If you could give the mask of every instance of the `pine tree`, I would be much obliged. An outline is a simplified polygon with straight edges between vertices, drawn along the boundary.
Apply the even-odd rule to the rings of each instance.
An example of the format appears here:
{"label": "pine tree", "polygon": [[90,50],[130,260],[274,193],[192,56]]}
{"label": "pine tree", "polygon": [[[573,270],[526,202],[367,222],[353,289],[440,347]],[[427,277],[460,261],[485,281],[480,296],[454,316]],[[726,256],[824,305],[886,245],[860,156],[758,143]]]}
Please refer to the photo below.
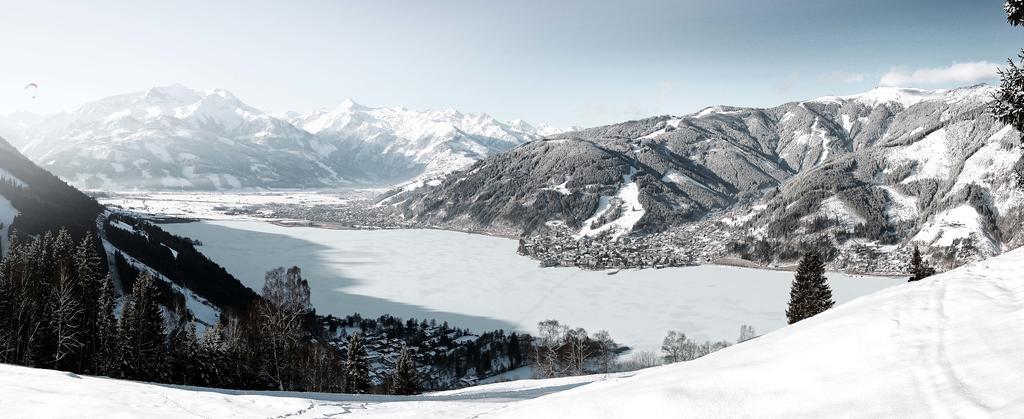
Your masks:
{"label": "pine tree", "polygon": [[195,325],[184,316],[180,316],[179,321],[170,334],[167,354],[168,362],[168,375],[172,383],[187,385],[200,385],[198,379],[200,375],[198,361],[199,347]]}
{"label": "pine tree", "polygon": [[508,338],[507,351],[510,362],[510,367],[514,369],[519,367],[522,362],[523,355],[520,346],[519,336],[513,331]]}
{"label": "pine tree", "polygon": [[212,326],[207,328],[203,335],[201,345],[206,348],[213,351],[224,351],[223,327],[222,323],[218,321]]}
{"label": "pine tree", "polygon": [[79,244],[75,251],[75,267],[78,278],[78,288],[77,293],[83,304],[81,340],[83,344],[82,353],[79,362],[79,368],[86,372],[94,373],[98,371],[99,336],[98,303],[100,298],[99,294],[103,287],[102,266],[102,260],[97,253],[96,244],[90,231],[85,236]]}
{"label": "pine tree", "polygon": [[344,392],[354,394],[362,394],[367,392],[370,387],[369,370],[366,351],[361,334],[356,333],[351,336],[348,341],[348,355],[345,366],[345,377]]}
{"label": "pine tree", "polygon": [[0,264],[0,279],[6,295],[4,302],[8,305],[2,309],[6,312],[0,318],[4,325],[1,343],[7,346],[1,354],[4,362],[27,366],[35,366],[36,353],[39,352],[43,326],[41,315],[45,310],[46,284],[42,282],[46,275],[42,268],[41,258],[45,257],[43,240],[52,235],[46,234],[30,243],[24,245],[19,242],[17,232],[12,229],[10,243],[7,255]]}
{"label": "pine tree", "polygon": [[121,352],[124,357],[122,368],[127,378],[152,381],[161,379],[164,373],[163,356],[165,337],[162,312],[157,299],[156,281],[150,272],[145,271],[133,285],[131,296],[123,310],[120,329]]}
{"label": "pine tree", "polygon": [[227,345],[223,337],[224,329],[222,324],[219,320],[214,325],[207,328],[199,345],[198,357],[202,367],[200,370],[199,385],[218,387],[223,387],[231,384],[230,373]]}
{"label": "pine tree", "polygon": [[786,312],[789,324],[811,317],[833,307],[832,293],[825,276],[824,263],[817,252],[809,252],[804,254],[799,263],[791,289],[789,306]]}
{"label": "pine tree", "polygon": [[1007,14],[1007,22],[1013,26],[1024,26],[1024,0],[1009,0],[1004,3],[1004,9]]}
{"label": "pine tree", "polygon": [[81,320],[81,304],[78,300],[77,274],[73,263],[74,244],[67,230],[62,228],[55,237],[49,233],[44,234],[40,252],[42,259],[31,261],[38,266],[36,273],[41,274],[31,286],[42,286],[42,292],[36,297],[41,299],[37,307],[42,309],[36,317],[41,323],[39,345],[35,354],[36,364],[53,368],[61,368],[60,364],[67,358],[74,355],[81,345],[78,333]]}
{"label": "pine tree", "polygon": [[48,306],[50,331],[54,339],[54,346],[52,356],[52,368],[60,369],[65,365],[61,362],[69,358],[73,358],[83,346],[82,335],[83,326],[82,321],[84,310],[79,294],[76,278],[66,267],[61,274],[56,285],[51,291],[50,301]]}
{"label": "pine tree", "polygon": [[120,358],[117,350],[118,342],[118,324],[115,316],[116,300],[114,293],[112,275],[108,274],[102,281],[97,298],[96,311],[97,349],[95,355],[96,373],[112,377],[120,364]]}
{"label": "pine tree", "polygon": [[926,278],[935,274],[935,270],[924,261],[921,255],[919,248],[915,245],[911,258],[909,271],[910,277],[908,281],[909,282],[917,281]]}
{"label": "pine tree", "polygon": [[[1013,127],[1019,132],[1024,132],[1024,48],[1018,55],[1020,62],[1016,63],[1013,59],[1009,59],[1007,68],[999,70],[1001,84],[992,107],[992,112],[999,121]],[[1007,22],[1013,26],[1024,26],[1024,0],[1010,0],[1005,2],[1004,9],[1007,14]],[[1015,170],[1019,184],[1024,188],[1024,155],[1016,164]]]}
{"label": "pine tree", "polygon": [[[19,249],[11,246],[6,257],[0,260],[0,362],[8,363],[13,362],[12,358],[16,350],[16,338],[12,322],[15,316],[16,308],[15,298],[16,294],[17,274],[15,261],[18,257]],[[16,237],[11,235],[11,245],[16,245]]]}
{"label": "pine tree", "polygon": [[419,378],[410,349],[403,345],[398,360],[397,359],[395,370],[391,378],[391,389],[390,393],[396,395],[412,395],[419,394],[421,391]]}
{"label": "pine tree", "polygon": [[23,271],[19,273],[21,277],[19,300],[18,326],[19,352],[18,364],[34,367],[49,361],[53,350],[52,334],[48,332],[45,323],[45,314],[48,291],[52,288],[52,278],[57,277],[53,269],[55,265],[52,250],[53,234],[48,231],[28,246],[22,258]]}

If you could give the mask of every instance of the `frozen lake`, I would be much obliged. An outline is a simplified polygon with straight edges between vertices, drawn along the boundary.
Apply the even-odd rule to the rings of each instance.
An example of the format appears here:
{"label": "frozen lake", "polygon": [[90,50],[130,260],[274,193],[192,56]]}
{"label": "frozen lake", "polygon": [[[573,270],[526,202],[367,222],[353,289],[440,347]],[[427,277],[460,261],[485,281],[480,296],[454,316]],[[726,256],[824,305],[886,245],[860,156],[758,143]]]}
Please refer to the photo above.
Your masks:
{"label": "frozen lake", "polygon": [[[258,292],[262,287],[264,272],[278,266],[299,266],[310,283],[313,303],[320,314],[346,315],[357,312],[368,318],[388,313],[402,318],[432,318],[475,331],[518,329],[533,332],[537,322],[550,318],[593,332],[607,329],[616,341],[643,350],[657,350],[669,328],[699,339],[736,341],[741,324],[750,324],[761,334],[786,325],[785,310],[793,273],[724,266],[710,266],[622,271],[614,275],[571,268],[540,268],[535,260],[516,255],[516,240],[445,231],[420,230],[351,231],[301,227],[284,227],[258,221],[214,221],[162,225],[169,232],[203,241],[201,251]],[[836,301],[841,303],[902,282],[906,279],[850,276],[832,273],[828,275]]]}

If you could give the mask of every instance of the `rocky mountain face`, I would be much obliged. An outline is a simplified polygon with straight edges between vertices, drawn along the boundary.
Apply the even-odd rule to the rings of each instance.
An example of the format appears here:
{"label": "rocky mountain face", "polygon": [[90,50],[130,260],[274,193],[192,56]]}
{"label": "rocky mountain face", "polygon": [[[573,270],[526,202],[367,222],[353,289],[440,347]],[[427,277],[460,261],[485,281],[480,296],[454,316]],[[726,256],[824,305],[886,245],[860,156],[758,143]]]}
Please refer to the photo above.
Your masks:
{"label": "rocky mountain face", "polygon": [[198,92],[177,84],[101,99],[72,112],[39,119],[8,117],[0,125],[25,154],[47,169],[81,187],[93,189],[210,190],[249,188],[313,188],[393,184],[424,176],[436,176],[461,168],[479,159],[551,133],[520,121],[502,122],[486,115],[469,115],[454,111],[413,111],[401,108],[370,108],[348,101],[332,111],[316,111],[306,115],[274,116],[247,105],[226,90]]}
{"label": "rocky mountain face", "polygon": [[575,237],[615,237],[670,232],[695,222],[716,222],[731,232],[730,252],[760,262],[791,260],[808,247],[823,249],[833,258],[852,246],[885,253],[914,244],[942,250],[937,256],[964,260],[998,253],[1021,244],[1018,230],[1024,193],[1015,186],[1013,165],[1019,157],[1019,133],[995,121],[986,111],[994,89],[983,85],[951,90],[880,88],[859,95],[821,98],[763,109],[716,106],[684,117],[658,117],[561,134],[485,159],[434,184],[388,194],[380,203],[398,206],[406,217],[424,223],[518,235],[568,229]]}

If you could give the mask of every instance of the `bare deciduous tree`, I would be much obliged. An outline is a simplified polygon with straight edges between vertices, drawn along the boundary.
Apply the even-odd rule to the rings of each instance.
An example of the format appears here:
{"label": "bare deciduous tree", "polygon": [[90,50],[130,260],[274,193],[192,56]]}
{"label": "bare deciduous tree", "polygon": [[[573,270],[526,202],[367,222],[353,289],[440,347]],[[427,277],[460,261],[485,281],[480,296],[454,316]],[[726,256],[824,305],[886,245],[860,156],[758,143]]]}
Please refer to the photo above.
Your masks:
{"label": "bare deciduous tree", "polygon": [[301,276],[301,271],[297,266],[286,270],[280,267],[266,273],[264,286],[261,295],[264,299],[256,306],[260,329],[267,341],[271,364],[268,371],[281,391],[292,388],[291,365],[296,362],[298,343],[302,335],[302,320],[310,311],[310,293],[308,283]]}
{"label": "bare deciduous tree", "polygon": [[617,345],[606,330],[601,330],[594,334],[593,339],[597,346],[596,354],[595,355],[598,367],[601,373],[610,373],[616,356],[615,350]]}
{"label": "bare deciduous tree", "polygon": [[586,331],[582,328],[569,329],[565,336],[565,345],[567,350],[566,363],[566,368],[571,375],[584,375],[586,371],[586,363],[593,353],[590,340]]}
{"label": "bare deciduous tree", "polygon": [[533,349],[535,364],[537,368],[535,373],[542,378],[549,378],[562,376],[564,373],[564,368],[561,364],[559,355],[565,336],[568,331],[568,327],[560,324],[557,320],[546,320],[538,323],[538,336],[535,340],[535,344]]}
{"label": "bare deciduous tree", "polygon": [[754,338],[758,336],[753,326],[743,324],[740,329],[740,334],[737,343],[741,343]]}

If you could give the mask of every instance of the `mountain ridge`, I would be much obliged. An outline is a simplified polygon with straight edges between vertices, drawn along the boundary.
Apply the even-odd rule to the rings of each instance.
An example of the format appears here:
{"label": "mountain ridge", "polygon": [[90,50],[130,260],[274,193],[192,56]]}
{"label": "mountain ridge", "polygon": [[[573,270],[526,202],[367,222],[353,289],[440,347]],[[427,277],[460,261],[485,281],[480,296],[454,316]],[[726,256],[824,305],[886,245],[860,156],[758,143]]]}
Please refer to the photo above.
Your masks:
{"label": "mountain ridge", "polygon": [[555,131],[550,127],[500,121],[485,114],[466,114],[453,110],[416,112],[405,108],[367,107],[349,100],[331,111],[319,110],[283,119],[250,106],[223,88],[199,92],[177,84],[99,99],[70,112],[48,116],[39,121],[28,118],[8,118],[2,129],[19,137],[15,142],[25,154],[77,185],[93,189],[204,190],[255,188],[321,188],[394,184],[425,176],[437,176],[469,164],[478,159]]}
{"label": "mountain ridge", "polygon": [[728,253],[768,264],[794,259],[803,249],[818,248],[833,260],[852,247],[867,246],[886,255],[916,244],[934,247],[948,267],[1018,247],[1023,238],[1008,226],[1021,218],[1023,197],[1012,182],[1018,134],[986,113],[994,88],[983,84],[957,89],[935,90],[881,88],[848,97],[830,96],[765,108],[712,107],[681,117],[661,116],[564,133],[490,157],[433,185],[387,194],[382,202],[399,208],[406,218],[427,225],[492,232],[515,236],[564,231],[576,236],[639,236],[667,232],[699,222],[719,223],[731,236]]}

